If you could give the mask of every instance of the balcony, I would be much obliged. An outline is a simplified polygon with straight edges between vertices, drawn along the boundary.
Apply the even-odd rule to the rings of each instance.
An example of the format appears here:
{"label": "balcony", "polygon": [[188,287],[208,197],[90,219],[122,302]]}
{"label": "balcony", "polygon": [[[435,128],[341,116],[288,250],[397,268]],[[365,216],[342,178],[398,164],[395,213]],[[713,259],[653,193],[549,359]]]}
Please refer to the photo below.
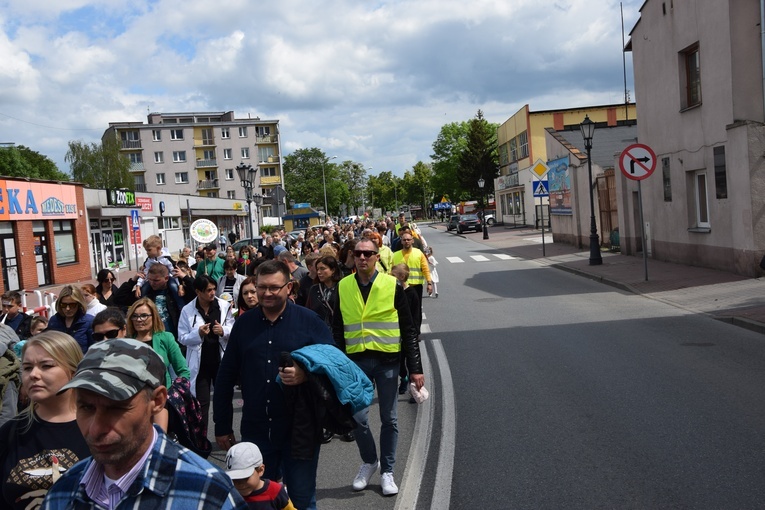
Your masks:
{"label": "balcony", "polygon": [[219,179],[215,179],[211,179],[203,180],[198,181],[197,189],[198,191],[203,190],[220,189],[219,183]]}
{"label": "balcony", "polygon": [[274,185],[281,184],[281,180],[279,176],[261,176],[260,179],[260,185],[263,186],[269,185],[268,186]]}
{"label": "balcony", "polygon": [[144,163],[142,162],[131,162],[129,171],[132,173],[139,172],[144,172],[145,170]]}
{"label": "balcony", "polygon": [[122,140],[121,143],[121,148],[124,149],[140,149],[142,148],[140,140]]}
{"label": "balcony", "polygon": [[215,142],[214,138],[194,138],[194,146],[197,147],[208,147],[215,146]]}
{"label": "balcony", "polygon": [[277,143],[277,135],[264,135],[262,136],[256,136],[256,143]]}
{"label": "balcony", "polygon": [[280,160],[280,156],[276,155],[272,155],[267,157],[263,160],[260,161],[261,164],[266,163],[278,163]]}
{"label": "balcony", "polygon": [[217,159],[197,159],[196,162],[196,168],[202,168],[217,167]]}
{"label": "balcony", "polygon": [[136,183],[135,186],[135,191],[138,192],[146,192],[147,190],[147,185],[144,183]]}

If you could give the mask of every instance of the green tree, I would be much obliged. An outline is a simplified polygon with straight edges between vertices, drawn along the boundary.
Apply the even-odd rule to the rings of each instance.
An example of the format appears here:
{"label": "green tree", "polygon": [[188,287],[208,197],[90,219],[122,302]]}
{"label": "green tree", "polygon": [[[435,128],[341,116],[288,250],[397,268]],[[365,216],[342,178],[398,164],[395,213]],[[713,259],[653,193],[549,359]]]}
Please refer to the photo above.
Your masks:
{"label": "green tree", "polygon": [[347,206],[349,215],[354,214],[364,205],[364,196],[367,184],[367,176],[366,169],[362,164],[351,161],[345,161],[339,166],[340,181],[346,185],[347,193],[347,197],[344,202]]}
{"label": "green tree", "polygon": [[[468,122],[467,144],[459,155],[460,170],[456,176],[462,190],[469,191],[472,197],[477,197],[482,204],[484,199],[493,193],[493,179],[497,176],[498,168],[497,142],[496,137],[497,127],[485,120],[482,110],[478,110],[476,116]],[[486,182],[482,191],[479,186],[478,181],[482,178]]]}
{"label": "green tree", "polygon": [[470,199],[469,193],[461,187],[458,178],[460,171],[460,155],[467,145],[468,121],[443,125],[436,140],[432,145],[433,151],[431,158],[433,162],[432,170],[433,176],[431,182],[434,195],[447,197],[453,202]]}
{"label": "green tree", "polygon": [[74,181],[81,182],[93,188],[117,188],[134,189],[134,181],[130,172],[131,164],[128,158],[120,153],[121,145],[120,141],[115,139],[105,139],[101,144],[95,143],[87,144],[80,141],[70,141],[68,150],[64,159],[69,163],[72,171],[72,177]]}
{"label": "green tree", "polygon": [[47,157],[22,145],[0,148],[0,175],[15,177],[25,177],[37,179],[64,181],[68,182],[70,178],[67,174],[60,172],[55,163]]}
{"label": "green tree", "polygon": [[305,202],[318,209],[324,209],[324,185],[326,181],[326,193],[328,214],[338,214],[341,204],[345,202],[348,193],[347,186],[342,180],[337,165],[330,163],[324,152],[318,148],[310,148],[308,149],[299,149],[286,157],[283,165],[284,173],[285,187],[290,198],[296,202]]}

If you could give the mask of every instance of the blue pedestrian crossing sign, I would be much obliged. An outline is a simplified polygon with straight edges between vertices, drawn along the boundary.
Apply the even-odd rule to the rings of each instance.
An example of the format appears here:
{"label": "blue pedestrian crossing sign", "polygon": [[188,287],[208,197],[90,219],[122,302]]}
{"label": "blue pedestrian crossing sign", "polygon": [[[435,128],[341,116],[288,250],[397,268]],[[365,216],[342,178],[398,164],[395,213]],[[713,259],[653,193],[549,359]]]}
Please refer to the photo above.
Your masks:
{"label": "blue pedestrian crossing sign", "polygon": [[548,180],[540,180],[533,183],[533,197],[545,197],[549,196],[549,191]]}
{"label": "blue pedestrian crossing sign", "polygon": [[140,219],[139,214],[137,209],[132,209],[131,212],[131,220],[132,228],[135,232],[136,231],[140,230]]}

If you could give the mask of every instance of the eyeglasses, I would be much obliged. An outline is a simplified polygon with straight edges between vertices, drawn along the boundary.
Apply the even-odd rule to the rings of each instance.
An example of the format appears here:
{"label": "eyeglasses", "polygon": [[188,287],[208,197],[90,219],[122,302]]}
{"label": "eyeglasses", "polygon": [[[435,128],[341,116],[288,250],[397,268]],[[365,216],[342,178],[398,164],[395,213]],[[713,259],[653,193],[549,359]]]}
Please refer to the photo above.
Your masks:
{"label": "eyeglasses", "polygon": [[279,292],[290,283],[292,282],[288,281],[284,285],[280,286],[266,286],[260,285],[256,286],[257,291],[262,293],[266,293],[267,292],[273,294],[275,294]]}
{"label": "eyeglasses", "polygon": [[137,321],[141,322],[151,318],[151,314],[135,314],[130,317],[132,321]]}
{"label": "eyeglasses", "polygon": [[115,278],[107,277],[104,281],[111,282],[115,281]]}
{"label": "eyeglasses", "polygon": [[413,241],[413,238],[403,238],[402,236],[401,241]]}
{"label": "eyeglasses", "polygon": [[355,257],[360,257],[364,256],[365,258],[369,258],[375,255],[377,255],[378,251],[366,250],[354,250],[353,253]]}
{"label": "eyeglasses", "polygon": [[111,339],[117,338],[121,329],[112,329],[102,333],[93,333],[92,336],[93,340],[97,341],[101,341],[106,338]]}
{"label": "eyeglasses", "polygon": [[74,309],[79,307],[79,304],[75,302],[71,303],[66,303],[60,302],[60,307],[63,309]]}

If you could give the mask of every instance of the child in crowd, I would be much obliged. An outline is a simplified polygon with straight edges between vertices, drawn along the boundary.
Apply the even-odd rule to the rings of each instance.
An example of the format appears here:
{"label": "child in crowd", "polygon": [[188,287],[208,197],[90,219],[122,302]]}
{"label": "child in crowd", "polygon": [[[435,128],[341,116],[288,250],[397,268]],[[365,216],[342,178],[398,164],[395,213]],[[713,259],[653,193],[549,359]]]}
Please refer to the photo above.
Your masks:
{"label": "child in crowd", "polygon": [[428,246],[425,250],[425,254],[427,258],[433,286],[431,297],[438,298],[438,292],[437,285],[439,281],[439,277],[437,271],[435,267],[438,263],[434,257],[432,247]]}
{"label": "child in crowd", "polygon": [[234,486],[247,503],[249,509],[262,510],[270,509],[287,510],[296,510],[293,505],[284,487],[280,483],[263,478],[265,468],[262,455],[257,445],[249,442],[241,442],[232,446],[228,451],[225,458],[226,472],[233,481]]}
{"label": "child in crowd", "polygon": [[[167,285],[179,307],[182,308],[186,305],[182,298],[183,294],[183,287],[179,285],[178,280],[173,275],[174,264],[170,257],[163,256],[162,252],[163,248],[163,243],[161,238],[157,235],[150,235],[142,242],[148,256],[144,263],[142,271],[146,274],[151,266],[158,263],[167,266],[170,277]],[[147,295],[150,291],[150,285],[145,278],[139,278],[134,289],[136,298]]]}
{"label": "child in crowd", "polygon": [[[416,290],[408,285],[407,281],[409,277],[409,267],[404,263],[399,263],[392,267],[389,274],[393,276],[400,282],[404,289],[405,294],[407,298],[412,316],[415,317],[421,314],[421,307],[419,297]],[[402,355],[400,358],[400,384],[398,389],[400,396],[408,391],[408,373],[406,365],[406,358]]]}

